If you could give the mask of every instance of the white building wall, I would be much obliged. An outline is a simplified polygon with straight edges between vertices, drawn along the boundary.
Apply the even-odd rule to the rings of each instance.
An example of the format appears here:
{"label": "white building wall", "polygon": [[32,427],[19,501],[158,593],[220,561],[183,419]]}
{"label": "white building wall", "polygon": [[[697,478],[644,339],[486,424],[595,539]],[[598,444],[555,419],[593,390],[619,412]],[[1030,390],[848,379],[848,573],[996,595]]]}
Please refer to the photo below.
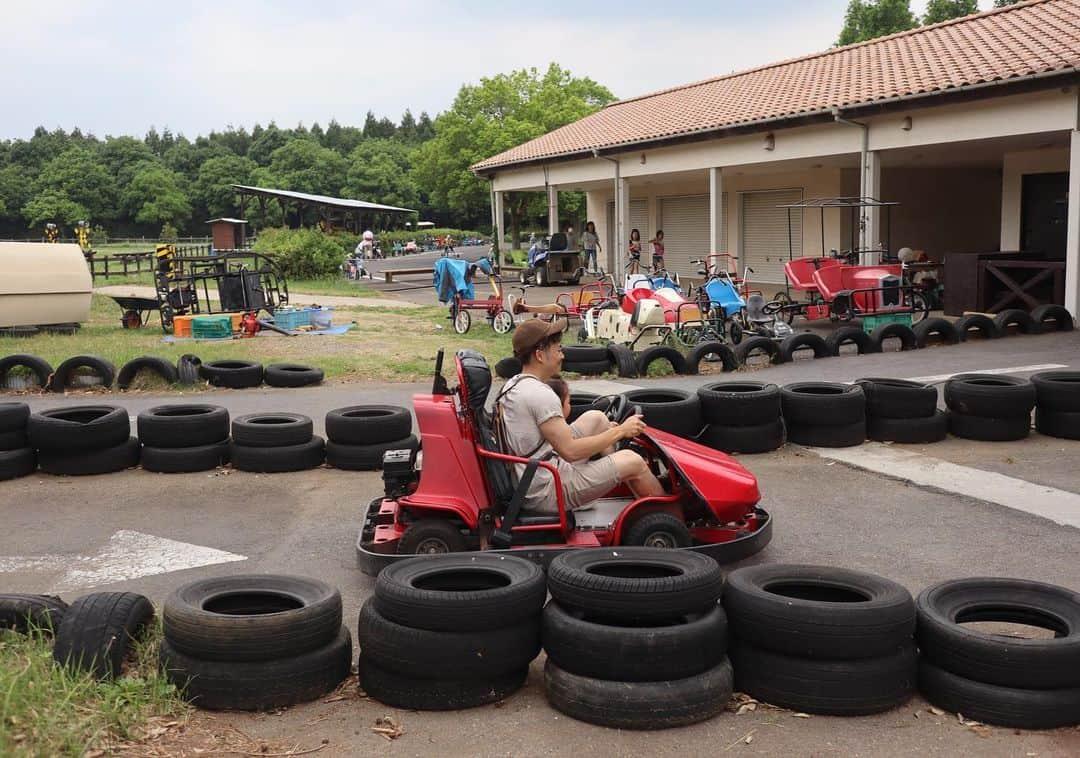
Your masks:
{"label": "white building wall", "polygon": [[1021,242],[1021,201],[1022,177],[1027,174],[1068,172],[1070,163],[1069,149],[1045,149],[1047,150],[1027,151],[1006,153],[1004,157],[1001,200],[1000,250],[1007,251],[1019,250]]}

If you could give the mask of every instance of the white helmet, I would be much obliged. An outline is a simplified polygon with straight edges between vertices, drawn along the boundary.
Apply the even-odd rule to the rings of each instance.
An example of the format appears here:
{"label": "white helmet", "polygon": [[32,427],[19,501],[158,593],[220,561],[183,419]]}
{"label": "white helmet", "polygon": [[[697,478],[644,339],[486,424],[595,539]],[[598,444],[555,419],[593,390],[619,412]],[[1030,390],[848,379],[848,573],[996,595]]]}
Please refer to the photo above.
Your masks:
{"label": "white helmet", "polygon": [[364,232],[363,233],[363,239],[368,240],[372,240],[374,237],[372,231],[368,230]]}

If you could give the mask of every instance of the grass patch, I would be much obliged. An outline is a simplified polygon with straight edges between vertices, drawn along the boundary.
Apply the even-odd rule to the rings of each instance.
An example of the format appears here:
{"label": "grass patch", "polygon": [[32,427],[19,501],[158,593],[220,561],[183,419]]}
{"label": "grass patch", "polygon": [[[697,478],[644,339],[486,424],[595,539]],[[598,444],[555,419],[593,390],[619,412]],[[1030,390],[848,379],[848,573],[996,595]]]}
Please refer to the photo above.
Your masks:
{"label": "grass patch", "polygon": [[360,283],[348,281],[342,277],[327,277],[319,279],[311,279],[289,280],[288,286],[291,293],[319,294],[341,296],[349,296],[363,298],[374,298],[382,296],[380,292]]}
{"label": "grass patch", "polygon": [[157,664],[157,649],[161,638],[160,621],[155,621],[145,639],[136,645],[135,652],[122,677],[113,682],[99,682],[87,673],[77,673],[56,665],[52,658],[51,641],[39,634],[0,633],[0,755],[23,756],[83,755],[90,751],[110,751],[132,747],[152,736],[163,720],[184,719],[190,710],[175,687],[167,681]]}
{"label": "grass patch", "polygon": [[184,341],[166,344],[155,316],[149,325],[137,330],[124,330],[120,325],[120,310],[109,297],[93,295],[90,319],[73,335],[40,334],[28,339],[0,338],[0,355],[28,353],[40,356],[56,367],[67,358],[81,354],[97,355],[111,361],[118,370],[130,359],[149,354],[175,362],[180,355],[193,352],[205,361],[230,359],[253,360],[264,364],[284,362],[304,363],[321,367],[329,379],[397,381],[416,381],[429,378],[438,348],[445,348],[448,354],[463,348],[478,350],[492,363],[511,354],[511,335],[496,335],[480,312],[473,312],[473,325],[467,335],[456,335],[442,306],[408,309],[375,307],[357,308],[335,307],[334,318],[336,324],[355,322],[357,326],[343,336],[261,337],[214,342]]}

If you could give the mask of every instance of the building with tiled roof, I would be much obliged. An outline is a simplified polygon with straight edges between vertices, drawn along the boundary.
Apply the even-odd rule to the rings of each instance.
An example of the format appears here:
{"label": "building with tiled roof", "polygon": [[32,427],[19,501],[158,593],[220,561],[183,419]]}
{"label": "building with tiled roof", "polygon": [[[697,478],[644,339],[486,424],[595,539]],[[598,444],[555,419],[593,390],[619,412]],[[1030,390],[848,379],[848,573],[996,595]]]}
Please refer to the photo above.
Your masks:
{"label": "building with tiled roof", "polygon": [[[473,173],[491,180],[496,221],[504,221],[502,192],[547,191],[556,210],[559,190],[585,190],[588,218],[597,224],[607,269],[619,268],[631,227],[646,240],[664,229],[669,269],[693,275],[691,260],[713,251],[730,253],[742,268],[749,265],[762,285],[783,285],[789,234],[794,257],[850,248],[912,247],[952,270],[966,254],[1013,252],[992,261],[1021,260],[1010,277],[1021,294],[1009,299],[1009,283],[946,281],[946,293],[965,294],[964,311],[1030,305],[1026,300],[1059,300],[1080,311],[1080,208],[1066,206],[1070,179],[1078,123],[1080,71],[1080,0],[1036,0],[616,102],[582,119],[473,165]],[[789,226],[786,205],[814,197],[862,195],[897,202],[887,221],[877,209],[849,214],[795,211]],[[1033,261],[1045,261],[1050,272],[1027,291],[1023,286]],[[549,226],[559,226],[557,210]],[[560,219],[580,225],[586,219]]]}

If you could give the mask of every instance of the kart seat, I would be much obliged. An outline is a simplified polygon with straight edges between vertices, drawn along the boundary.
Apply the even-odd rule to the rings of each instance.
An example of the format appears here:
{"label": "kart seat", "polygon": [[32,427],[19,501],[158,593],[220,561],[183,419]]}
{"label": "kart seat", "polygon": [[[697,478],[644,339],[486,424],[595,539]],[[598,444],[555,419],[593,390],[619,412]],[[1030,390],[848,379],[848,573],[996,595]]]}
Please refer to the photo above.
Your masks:
{"label": "kart seat", "polygon": [[564,251],[568,248],[568,242],[566,234],[561,232],[556,233],[552,234],[549,241],[548,250],[553,252]]}
{"label": "kart seat", "polygon": [[752,323],[762,324],[772,322],[774,319],[764,313],[765,299],[761,294],[752,294],[748,297],[746,306],[747,310],[747,319]]}

